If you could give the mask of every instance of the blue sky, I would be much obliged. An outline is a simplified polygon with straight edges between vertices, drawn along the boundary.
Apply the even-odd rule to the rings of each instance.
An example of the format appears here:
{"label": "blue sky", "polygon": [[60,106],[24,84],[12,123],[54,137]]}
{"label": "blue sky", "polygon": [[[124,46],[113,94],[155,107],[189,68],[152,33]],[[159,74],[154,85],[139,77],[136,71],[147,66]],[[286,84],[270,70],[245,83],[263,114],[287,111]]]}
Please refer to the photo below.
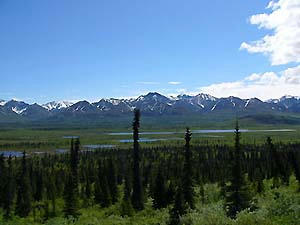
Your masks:
{"label": "blue sky", "polygon": [[[239,0],[213,0],[209,1],[195,0],[182,1],[174,0],[155,0],[151,1],[139,0],[112,0],[108,1],[90,0],[0,0],[0,80],[1,84],[0,99],[18,98],[30,102],[44,103],[51,100],[76,99],[98,100],[103,97],[123,97],[136,96],[151,91],[157,91],[167,95],[184,93],[196,93],[204,91],[217,96],[232,94],[226,89],[222,92],[215,90],[220,88],[213,85],[232,84],[246,81],[251,74],[254,80],[262,79],[266,72],[271,72],[280,79],[283,72],[290,68],[294,69],[298,66],[299,55],[285,61],[272,59],[275,53],[257,51],[252,41],[256,41],[273,32],[272,28],[259,29],[257,23],[249,21],[251,16],[261,13],[270,13],[283,9],[284,5],[266,9],[270,1],[266,0],[243,1]],[[236,94],[245,97],[256,94],[250,92],[239,94],[238,90]],[[296,0],[280,0],[284,2],[292,2]],[[296,4],[296,14],[300,10]]]}

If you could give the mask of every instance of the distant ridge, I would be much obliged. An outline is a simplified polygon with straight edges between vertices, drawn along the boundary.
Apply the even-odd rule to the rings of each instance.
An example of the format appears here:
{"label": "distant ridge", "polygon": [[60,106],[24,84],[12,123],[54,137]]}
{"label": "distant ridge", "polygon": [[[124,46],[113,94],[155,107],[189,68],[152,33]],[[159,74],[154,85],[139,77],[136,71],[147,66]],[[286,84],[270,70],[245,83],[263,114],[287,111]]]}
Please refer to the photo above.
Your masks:
{"label": "distant ridge", "polygon": [[42,105],[36,104],[29,104],[22,101],[12,100],[8,101],[0,100],[0,119],[5,117],[31,120],[41,120],[55,118],[60,118],[90,116],[125,115],[131,113],[135,108],[139,108],[144,115],[179,115],[225,113],[241,113],[247,115],[254,115],[260,113],[300,113],[300,98],[295,96],[284,96],[278,99],[273,99],[266,101],[262,101],[258,98],[244,99],[232,96],[224,98],[219,98],[206,94],[201,93],[194,96],[184,94],[173,97],[168,97],[156,92],[149,92],[148,94],[140,96],[136,98],[126,99],[114,99],[116,98],[102,99],[97,102],[80,101],[76,102],[62,101],[57,102],[53,101]]}

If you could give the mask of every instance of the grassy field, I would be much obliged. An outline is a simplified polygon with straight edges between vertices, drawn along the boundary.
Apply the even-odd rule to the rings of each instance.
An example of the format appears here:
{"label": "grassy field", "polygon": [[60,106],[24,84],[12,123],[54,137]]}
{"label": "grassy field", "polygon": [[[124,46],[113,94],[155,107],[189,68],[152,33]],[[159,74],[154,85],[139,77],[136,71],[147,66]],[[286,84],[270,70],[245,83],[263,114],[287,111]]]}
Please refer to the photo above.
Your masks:
{"label": "grassy field", "polygon": [[[11,150],[42,151],[54,151],[55,149],[68,148],[71,139],[62,138],[65,136],[79,136],[82,145],[115,145],[118,147],[127,147],[132,145],[132,143],[121,143],[120,140],[129,140],[132,138],[130,126],[127,128],[117,128],[113,129],[101,128],[72,128],[66,129],[54,128],[50,129],[44,128],[26,128],[4,129],[0,130],[0,151]],[[242,125],[240,129],[261,130],[265,131],[242,133],[242,143],[263,143],[269,135],[276,142],[295,142],[299,140],[300,132],[300,126],[273,126],[247,127]],[[184,128],[172,128],[172,127],[163,129],[156,127],[141,129],[141,132],[151,132],[155,131],[164,132],[175,132],[175,134],[141,134],[140,137],[150,139],[164,139],[151,142],[141,142],[142,146],[175,145],[183,145]],[[201,144],[209,142],[225,143],[229,144],[232,143],[233,137],[233,133],[193,133],[192,144]],[[275,130],[278,129],[293,129],[294,131],[283,132],[267,131],[265,130]],[[193,126],[192,130],[208,129],[208,127],[197,126]],[[119,132],[123,132],[130,133],[127,135],[109,135],[109,133],[116,133]],[[226,127],[222,127],[222,129],[232,129],[232,127],[228,126]],[[212,129],[220,129],[220,127],[213,127]]]}

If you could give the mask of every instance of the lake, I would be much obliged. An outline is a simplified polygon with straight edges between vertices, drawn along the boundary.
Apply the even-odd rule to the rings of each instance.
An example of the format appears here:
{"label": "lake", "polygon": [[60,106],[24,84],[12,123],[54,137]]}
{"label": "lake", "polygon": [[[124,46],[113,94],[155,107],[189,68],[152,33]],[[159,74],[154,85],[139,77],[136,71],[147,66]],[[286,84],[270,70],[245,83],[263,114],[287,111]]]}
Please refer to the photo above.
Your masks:
{"label": "lake", "polygon": [[108,148],[112,148],[116,147],[116,145],[106,144],[92,144],[88,145],[84,145],[81,147],[88,149],[95,149]]}
{"label": "lake", "polygon": [[[183,138],[141,138],[140,137],[139,142],[154,142],[161,141],[176,140],[183,140]],[[122,139],[124,140],[119,140],[120,143],[132,143],[133,141],[133,139]]]}
{"label": "lake", "polygon": [[[218,129],[212,130],[206,129],[208,130],[192,130],[191,132],[196,134],[198,133],[203,134],[208,133],[232,133],[236,130],[230,129]],[[297,131],[293,129],[277,129],[271,130],[273,129],[265,130],[256,130],[242,129],[239,131],[243,133],[252,132],[293,132]],[[166,135],[179,134],[183,134],[186,132],[173,132],[169,131],[163,132],[158,132],[155,131],[151,132],[141,132],[138,134],[143,135]],[[132,132],[113,132],[111,133],[107,133],[107,135],[118,136],[123,136],[132,135]]]}
{"label": "lake", "polygon": [[13,151],[9,150],[11,151],[0,151],[0,155],[4,154],[2,155],[5,157],[10,157],[8,156],[17,157],[22,157],[23,155],[23,153],[18,151]]}

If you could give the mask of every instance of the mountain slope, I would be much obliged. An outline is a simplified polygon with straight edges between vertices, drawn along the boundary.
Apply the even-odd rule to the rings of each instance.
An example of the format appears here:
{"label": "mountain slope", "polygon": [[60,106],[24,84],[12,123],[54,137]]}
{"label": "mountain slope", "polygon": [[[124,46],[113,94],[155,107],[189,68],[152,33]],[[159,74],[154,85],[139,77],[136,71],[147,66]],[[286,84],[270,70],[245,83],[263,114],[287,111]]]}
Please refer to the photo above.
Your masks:
{"label": "mountain slope", "polygon": [[[202,115],[220,116],[235,117],[237,116],[244,117],[255,116],[250,118],[256,121],[265,121],[267,118],[255,117],[257,115],[264,115],[291,114],[300,113],[300,97],[284,96],[279,99],[273,99],[266,101],[262,101],[256,98],[244,99],[232,96],[225,98],[217,98],[207,94],[202,93],[194,96],[186,95],[180,95],[176,97],[167,97],[156,92],[151,92],[132,99],[102,99],[97,102],[91,103],[87,101],[71,102],[67,101],[51,102],[42,105],[36,104],[29,104],[22,101],[13,100],[9,101],[0,100],[0,120],[4,122],[6,118],[17,121],[59,121],[74,120],[78,119],[91,121],[105,118],[111,116],[117,117],[130,115],[135,108],[139,108],[144,116],[173,116],[173,115],[185,117],[191,115],[201,116]],[[283,122],[288,120],[279,120]]]}

